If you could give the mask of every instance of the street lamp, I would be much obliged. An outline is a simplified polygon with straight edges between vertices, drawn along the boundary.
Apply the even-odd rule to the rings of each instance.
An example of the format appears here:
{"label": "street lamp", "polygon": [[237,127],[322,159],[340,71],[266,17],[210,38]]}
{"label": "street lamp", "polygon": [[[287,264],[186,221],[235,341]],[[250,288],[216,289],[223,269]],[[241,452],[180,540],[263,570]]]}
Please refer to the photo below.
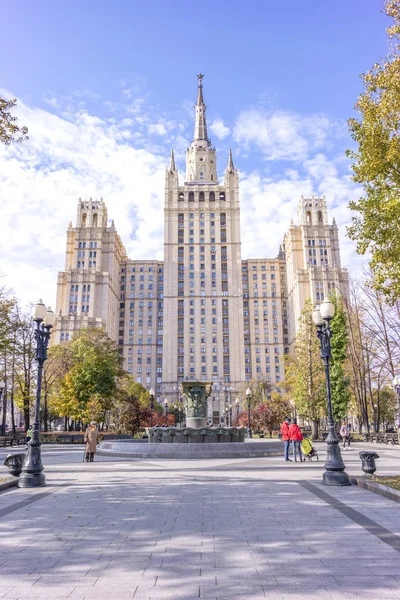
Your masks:
{"label": "street lamp", "polygon": [[400,429],[400,375],[398,375],[394,377],[392,384],[397,394],[398,403],[397,412],[396,426]]}
{"label": "street lamp", "polygon": [[332,334],[330,326],[330,322],[334,315],[335,311],[335,305],[326,297],[322,304],[315,309],[312,314],[313,321],[317,328],[317,335],[320,341],[321,349],[320,355],[324,363],[327,394],[328,416],[327,422],[328,426],[327,447],[327,456],[325,464],[325,471],[323,475],[323,481],[324,485],[339,486],[351,485],[349,478],[345,470],[345,466],[342,459],[337,436],[335,430],[332,409],[330,377],[330,368],[331,346],[330,341]]}
{"label": "street lamp", "polygon": [[164,400],[165,414],[166,418],[168,418],[168,400],[166,399]]}
{"label": "street lamp", "polygon": [[[6,382],[2,381],[0,383],[0,403],[5,389],[5,383]],[[5,430],[2,426],[2,435],[5,435]],[[6,408],[3,404],[3,409],[4,413],[2,414],[5,414],[5,410]],[[4,424],[4,421],[3,422]]]}
{"label": "street lamp", "polygon": [[43,465],[41,459],[41,444],[39,436],[40,422],[40,399],[41,393],[42,375],[44,363],[47,358],[47,350],[52,328],[56,320],[56,316],[50,307],[46,308],[41,299],[33,306],[32,314],[35,326],[34,335],[36,342],[35,357],[38,363],[37,386],[36,390],[35,417],[33,428],[32,438],[28,443],[28,449],[26,457],[19,480],[19,487],[37,487],[45,485],[45,477],[43,473]]}
{"label": "street lamp", "polygon": [[225,422],[228,427],[229,425],[229,409],[227,405],[225,407]]}
{"label": "street lamp", "polygon": [[153,389],[151,388],[149,392],[150,398],[150,426],[152,429],[152,424],[154,405],[154,398],[155,394]]}
{"label": "street lamp", "polygon": [[239,418],[239,400],[237,397],[235,401],[236,409],[236,413],[237,427],[239,424],[238,420]]}
{"label": "street lamp", "polygon": [[251,404],[251,391],[250,387],[247,387],[245,394],[246,394],[247,405],[248,413],[248,434],[249,438],[252,438],[251,423],[251,416],[250,412]]}
{"label": "street lamp", "polygon": [[232,428],[232,405],[230,402],[229,407],[229,423]]}

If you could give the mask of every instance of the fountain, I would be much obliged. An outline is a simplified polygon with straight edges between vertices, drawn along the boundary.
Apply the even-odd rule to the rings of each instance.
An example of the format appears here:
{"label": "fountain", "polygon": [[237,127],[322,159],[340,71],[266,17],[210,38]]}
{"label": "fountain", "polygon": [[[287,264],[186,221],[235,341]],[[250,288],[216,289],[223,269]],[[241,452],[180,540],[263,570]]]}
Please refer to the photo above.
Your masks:
{"label": "fountain", "polygon": [[245,442],[246,428],[244,427],[207,426],[207,407],[208,397],[211,395],[212,383],[208,382],[189,381],[185,381],[180,384],[181,395],[186,402],[186,427],[182,428],[178,427],[154,427],[149,429],[149,443],[201,443]]}

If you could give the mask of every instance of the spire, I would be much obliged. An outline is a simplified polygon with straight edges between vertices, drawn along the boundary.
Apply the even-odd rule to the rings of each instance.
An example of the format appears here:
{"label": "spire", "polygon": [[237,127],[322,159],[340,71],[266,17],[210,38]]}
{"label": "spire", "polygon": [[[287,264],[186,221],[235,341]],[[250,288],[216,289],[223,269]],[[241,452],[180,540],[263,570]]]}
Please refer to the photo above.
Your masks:
{"label": "spire", "polygon": [[232,154],[232,150],[230,148],[229,150],[228,165],[226,171],[228,173],[233,173],[235,172],[235,168],[233,162]]}
{"label": "spire", "polygon": [[197,104],[204,104],[203,94],[202,81],[204,75],[200,73],[201,74],[197,75],[198,79],[198,93]]}
{"label": "spire", "polygon": [[176,173],[176,169],[174,155],[174,151],[175,150],[171,149],[170,162],[170,167],[169,165],[168,173]]}
{"label": "spire", "polygon": [[208,138],[207,126],[206,121],[206,106],[204,102],[202,82],[204,75],[200,73],[197,77],[198,79],[198,93],[197,102],[195,106],[196,113],[195,116],[194,141],[199,141],[203,140],[208,142],[210,146],[210,141]]}

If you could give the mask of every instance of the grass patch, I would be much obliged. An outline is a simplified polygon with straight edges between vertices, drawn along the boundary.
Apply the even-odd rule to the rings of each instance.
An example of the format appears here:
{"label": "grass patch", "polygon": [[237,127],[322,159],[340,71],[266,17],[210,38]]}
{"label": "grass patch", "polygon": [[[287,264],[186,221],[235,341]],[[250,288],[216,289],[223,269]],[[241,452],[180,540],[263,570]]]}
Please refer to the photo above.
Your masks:
{"label": "grass patch", "polygon": [[371,478],[374,482],[382,484],[397,490],[400,491],[400,475],[398,476],[374,476]]}

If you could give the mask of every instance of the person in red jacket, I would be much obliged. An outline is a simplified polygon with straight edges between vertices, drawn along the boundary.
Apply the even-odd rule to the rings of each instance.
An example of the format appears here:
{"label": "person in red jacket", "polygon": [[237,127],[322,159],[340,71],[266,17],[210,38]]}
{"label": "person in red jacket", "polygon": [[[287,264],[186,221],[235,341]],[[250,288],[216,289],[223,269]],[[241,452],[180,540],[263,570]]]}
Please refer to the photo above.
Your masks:
{"label": "person in red jacket", "polygon": [[303,438],[300,428],[297,424],[297,420],[296,422],[295,418],[289,428],[289,437],[292,442],[294,458],[297,463],[297,453],[299,456],[300,462],[304,461],[303,460],[301,448],[301,442]]}
{"label": "person in red jacket", "polygon": [[290,418],[286,418],[284,422],[282,423],[281,427],[281,431],[282,441],[284,441],[284,453],[285,461],[291,461],[291,459],[289,459],[290,439],[289,429],[291,421],[291,419]]}

